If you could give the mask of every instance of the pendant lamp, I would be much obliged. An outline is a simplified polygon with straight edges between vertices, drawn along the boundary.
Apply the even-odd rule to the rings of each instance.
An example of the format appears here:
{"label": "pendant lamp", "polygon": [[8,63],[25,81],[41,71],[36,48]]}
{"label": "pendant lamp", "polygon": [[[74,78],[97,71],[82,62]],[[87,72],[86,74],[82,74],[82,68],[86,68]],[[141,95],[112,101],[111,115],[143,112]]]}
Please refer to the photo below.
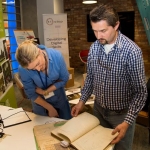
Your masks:
{"label": "pendant lamp", "polygon": [[83,0],[83,2],[81,3],[86,4],[92,4],[97,3],[97,0]]}

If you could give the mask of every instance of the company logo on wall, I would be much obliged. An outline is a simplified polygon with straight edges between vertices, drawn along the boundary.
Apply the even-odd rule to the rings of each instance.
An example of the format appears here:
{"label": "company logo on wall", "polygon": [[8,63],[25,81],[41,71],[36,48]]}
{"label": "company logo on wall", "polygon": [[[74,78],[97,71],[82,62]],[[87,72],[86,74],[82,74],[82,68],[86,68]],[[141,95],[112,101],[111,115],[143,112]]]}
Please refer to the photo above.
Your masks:
{"label": "company logo on wall", "polygon": [[[52,18],[48,18],[46,21],[47,24],[49,25],[53,25],[54,23],[57,24],[63,23],[63,21],[61,20],[53,20]],[[57,27],[59,25],[54,26]]]}
{"label": "company logo on wall", "polygon": [[48,25],[52,25],[53,23],[53,19],[52,18],[48,18],[46,21],[46,22]]}

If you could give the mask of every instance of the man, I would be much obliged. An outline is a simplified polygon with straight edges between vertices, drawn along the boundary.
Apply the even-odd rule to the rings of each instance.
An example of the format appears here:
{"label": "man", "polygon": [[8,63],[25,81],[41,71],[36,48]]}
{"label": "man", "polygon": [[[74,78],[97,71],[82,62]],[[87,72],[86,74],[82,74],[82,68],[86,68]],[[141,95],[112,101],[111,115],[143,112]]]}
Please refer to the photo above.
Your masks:
{"label": "man", "polygon": [[142,109],[145,103],[147,95],[145,80],[145,74],[143,61],[141,49],[132,41],[124,35],[118,30],[119,24],[119,18],[117,13],[112,6],[108,5],[101,4],[90,12],[91,25],[97,39],[91,46],[88,58],[87,67],[87,75],[86,79],[85,84],[81,92],[81,96],[80,100],[77,105],[72,108],[72,116],[77,116],[80,111],[83,107],[89,97],[92,93],[96,96],[93,110],[96,117],[98,117],[102,126],[110,128],[114,128],[112,134],[119,133],[117,137],[112,141],[112,144],[115,144],[115,150],[132,150],[132,143],[134,134],[135,120],[139,111]]}

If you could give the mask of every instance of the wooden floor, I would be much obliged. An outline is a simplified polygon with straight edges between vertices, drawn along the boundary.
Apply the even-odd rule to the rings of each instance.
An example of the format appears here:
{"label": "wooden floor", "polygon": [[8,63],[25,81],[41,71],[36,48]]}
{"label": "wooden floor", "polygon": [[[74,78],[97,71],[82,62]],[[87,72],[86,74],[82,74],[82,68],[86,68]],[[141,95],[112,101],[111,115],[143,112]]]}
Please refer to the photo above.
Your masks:
{"label": "wooden floor", "polygon": [[[148,129],[146,127],[136,124],[135,133],[134,137],[132,150],[150,150],[150,146],[148,142]],[[32,110],[31,103],[29,100],[25,99],[25,101],[24,99],[20,105],[20,107],[21,107],[27,111],[31,111]],[[21,95],[16,86],[17,85],[14,85],[15,91],[17,102],[19,102],[23,99]],[[82,75],[78,73],[76,73],[75,76],[75,80],[77,80],[77,81],[82,83]]]}

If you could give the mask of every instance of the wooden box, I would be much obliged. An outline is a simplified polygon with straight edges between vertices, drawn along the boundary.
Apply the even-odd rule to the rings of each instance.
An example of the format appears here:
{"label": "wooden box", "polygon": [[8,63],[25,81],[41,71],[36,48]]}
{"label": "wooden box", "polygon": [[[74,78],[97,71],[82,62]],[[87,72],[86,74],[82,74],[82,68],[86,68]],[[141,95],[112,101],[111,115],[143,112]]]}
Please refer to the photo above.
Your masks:
{"label": "wooden box", "polygon": [[70,75],[69,74],[69,79],[65,86],[65,88],[68,88],[74,86],[74,68],[68,68],[68,71]]}

